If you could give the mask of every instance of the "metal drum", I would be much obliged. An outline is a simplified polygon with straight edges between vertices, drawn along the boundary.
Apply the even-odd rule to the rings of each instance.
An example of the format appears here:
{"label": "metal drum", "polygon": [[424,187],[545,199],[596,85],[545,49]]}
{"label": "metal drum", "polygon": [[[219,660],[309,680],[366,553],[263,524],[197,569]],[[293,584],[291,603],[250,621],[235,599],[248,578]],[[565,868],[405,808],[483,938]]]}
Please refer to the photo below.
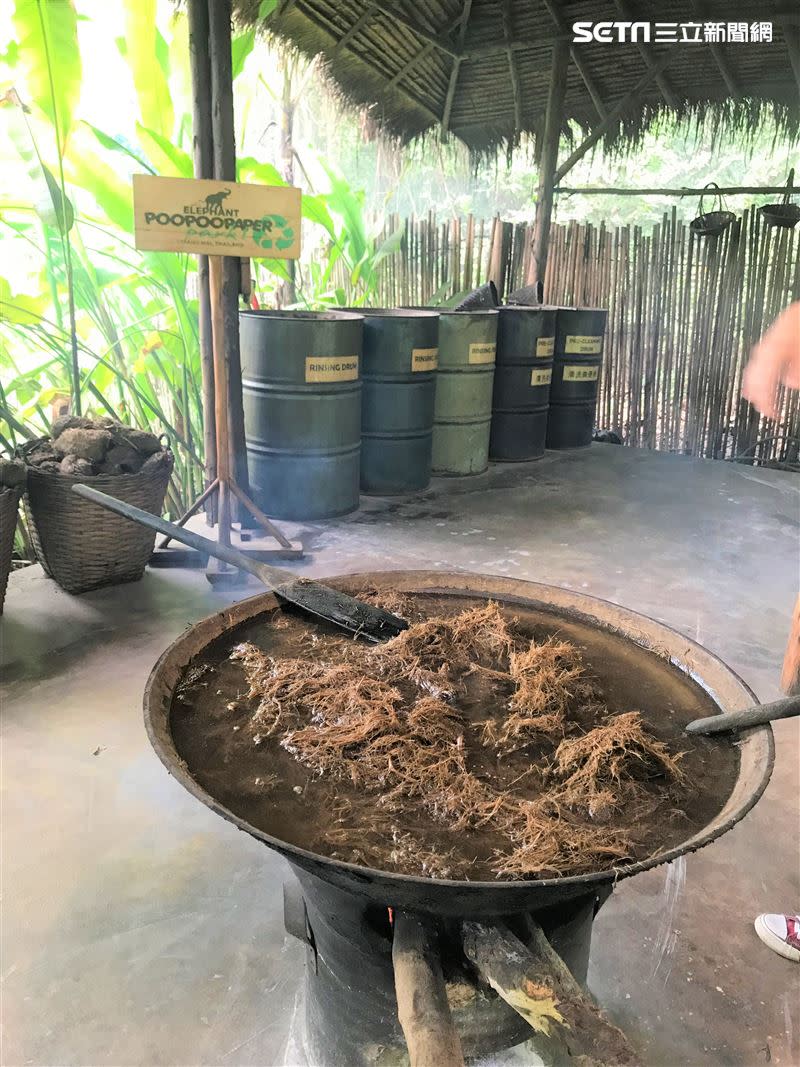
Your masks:
{"label": "metal drum", "polygon": [[489,309],[470,311],[439,311],[439,363],[437,377],[433,437],[432,470],[436,473],[450,475],[473,475],[485,471],[488,466],[489,438],[492,413],[492,396],[495,362],[498,312]]}
{"label": "metal drum", "polygon": [[361,407],[360,363],[363,321],[361,315],[337,312],[249,311],[239,314],[246,446],[251,490],[259,507],[272,517],[294,520],[320,519],[345,514],[358,508]]}
{"label": "metal drum", "polygon": [[504,306],[499,309],[497,345],[497,361],[494,380],[489,458],[496,461],[521,461],[540,458],[544,453],[555,340],[556,309],[548,306]]}
{"label": "metal drum", "polygon": [[361,488],[364,493],[390,495],[422,490],[429,485],[431,473],[432,444],[438,346],[439,314],[434,311],[402,309],[363,309],[364,321],[362,383],[362,425]]}
{"label": "metal drum", "polygon": [[607,309],[558,308],[556,319],[556,340],[546,444],[548,449],[566,449],[586,447],[591,443],[593,433],[607,313]]}

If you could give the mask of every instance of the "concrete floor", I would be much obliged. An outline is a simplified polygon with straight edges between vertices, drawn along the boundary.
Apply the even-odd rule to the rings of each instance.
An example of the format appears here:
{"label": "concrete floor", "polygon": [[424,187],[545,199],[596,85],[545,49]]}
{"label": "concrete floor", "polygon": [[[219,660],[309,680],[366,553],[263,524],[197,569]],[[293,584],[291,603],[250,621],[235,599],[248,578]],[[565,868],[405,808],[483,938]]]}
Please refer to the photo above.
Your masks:
{"label": "concrete floor", "polygon": [[[172,781],[148,746],[141,720],[141,692],[158,653],[186,627],[235,596],[211,590],[201,572],[152,570],[137,584],[70,598],[34,567],[13,575],[2,622],[3,670],[2,734],[3,844],[2,1065],[277,1065],[297,1062],[291,1023],[303,960],[300,945],[283,934],[280,891],[284,861],[201,806]],[[588,452],[550,456],[538,464],[498,467],[473,480],[436,482],[429,492],[409,500],[371,501],[348,519],[286,530],[302,537],[309,555],[296,569],[310,575],[405,567],[455,568],[545,581],[587,591],[661,619],[722,655],[765,700],[774,698],[798,575],[800,480],[793,475],[596,445]],[[800,1064],[800,969],[762,947],[751,927],[759,910],[796,909],[800,903],[798,722],[786,721],[777,725],[777,764],[768,792],[744,823],[700,853],[622,883],[597,918],[590,987],[638,1046],[645,1064]]]}

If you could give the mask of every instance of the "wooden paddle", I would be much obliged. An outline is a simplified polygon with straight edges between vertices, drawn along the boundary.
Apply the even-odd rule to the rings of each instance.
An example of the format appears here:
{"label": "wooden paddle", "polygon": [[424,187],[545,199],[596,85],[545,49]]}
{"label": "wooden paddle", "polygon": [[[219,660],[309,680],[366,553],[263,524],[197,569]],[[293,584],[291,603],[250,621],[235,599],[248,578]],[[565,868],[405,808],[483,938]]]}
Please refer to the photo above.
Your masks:
{"label": "wooden paddle", "polygon": [[158,532],[162,533],[199,551],[252,574],[274,593],[281,603],[290,604],[303,612],[332,623],[338,627],[374,643],[379,643],[397,635],[408,627],[407,621],[393,614],[307,578],[299,578],[284,570],[255,560],[231,546],[216,542],[83,484],[72,485],[73,492],[89,501]]}

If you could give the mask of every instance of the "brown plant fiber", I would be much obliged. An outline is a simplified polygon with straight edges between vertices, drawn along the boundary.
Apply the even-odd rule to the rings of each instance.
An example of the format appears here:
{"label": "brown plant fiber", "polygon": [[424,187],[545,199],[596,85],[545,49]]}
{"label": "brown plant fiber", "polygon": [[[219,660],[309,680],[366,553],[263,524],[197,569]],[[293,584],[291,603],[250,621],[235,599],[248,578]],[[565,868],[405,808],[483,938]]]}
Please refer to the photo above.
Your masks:
{"label": "brown plant fiber", "polygon": [[[256,744],[264,736],[275,736],[286,751],[313,774],[376,796],[374,831],[385,840],[383,851],[359,840],[347,800],[342,799],[340,824],[328,841],[342,847],[336,854],[380,867],[381,860],[432,877],[445,877],[459,857],[435,850],[394,824],[398,814],[422,810],[451,831],[491,830],[497,841],[493,868],[497,877],[512,878],[579,873],[609,866],[630,856],[627,831],[595,822],[596,816],[624,805],[634,808],[645,781],[680,782],[681,773],[675,757],[650,733],[637,711],[610,718],[575,646],[554,637],[539,641],[521,637],[494,603],[449,617],[432,617],[412,625],[398,637],[374,649],[342,644],[344,661],[274,659],[252,644],[237,645],[230,657],[241,662],[249,686],[248,699],[257,702],[249,724]],[[477,720],[459,705],[467,677],[481,671],[497,696],[494,717]],[[532,756],[517,756],[525,769],[509,782],[519,763],[505,779],[486,770],[528,747]],[[583,732],[587,713],[599,724]],[[527,778],[534,775],[538,791],[532,796]],[[524,778],[527,792],[513,786]]]}

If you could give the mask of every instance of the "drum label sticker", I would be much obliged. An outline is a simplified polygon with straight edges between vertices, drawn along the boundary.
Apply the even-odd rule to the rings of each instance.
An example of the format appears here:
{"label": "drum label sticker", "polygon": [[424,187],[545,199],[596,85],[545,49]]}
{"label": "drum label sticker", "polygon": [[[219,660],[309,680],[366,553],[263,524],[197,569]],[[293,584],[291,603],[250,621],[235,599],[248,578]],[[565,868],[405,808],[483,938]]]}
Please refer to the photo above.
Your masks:
{"label": "drum label sticker", "polygon": [[563,381],[593,381],[598,379],[599,373],[599,367],[596,366],[590,367],[579,365],[567,365],[563,367]]}
{"label": "drum label sticker", "polygon": [[552,368],[545,368],[541,369],[532,369],[530,382],[531,386],[539,386],[548,385],[551,383],[552,373]]}
{"label": "drum label sticker", "polygon": [[416,348],[412,349],[412,357],[411,368],[412,372],[416,372],[435,371],[438,366],[438,347],[432,348]]}
{"label": "drum label sticker", "polygon": [[349,356],[317,357],[313,356],[305,357],[305,382],[310,383],[323,383],[358,380],[359,356]]}
{"label": "drum label sticker", "polygon": [[468,362],[470,365],[483,364],[492,364],[495,362],[496,350],[496,343],[489,343],[478,342],[469,344],[468,353]]}
{"label": "drum label sticker", "polygon": [[601,353],[602,349],[603,336],[566,335],[565,344],[565,354],[597,355]]}
{"label": "drum label sticker", "polygon": [[537,339],[536,346],[536,358],[546,358],[551,356],[554,354],[555,342],[555,337],[541,337]]}

